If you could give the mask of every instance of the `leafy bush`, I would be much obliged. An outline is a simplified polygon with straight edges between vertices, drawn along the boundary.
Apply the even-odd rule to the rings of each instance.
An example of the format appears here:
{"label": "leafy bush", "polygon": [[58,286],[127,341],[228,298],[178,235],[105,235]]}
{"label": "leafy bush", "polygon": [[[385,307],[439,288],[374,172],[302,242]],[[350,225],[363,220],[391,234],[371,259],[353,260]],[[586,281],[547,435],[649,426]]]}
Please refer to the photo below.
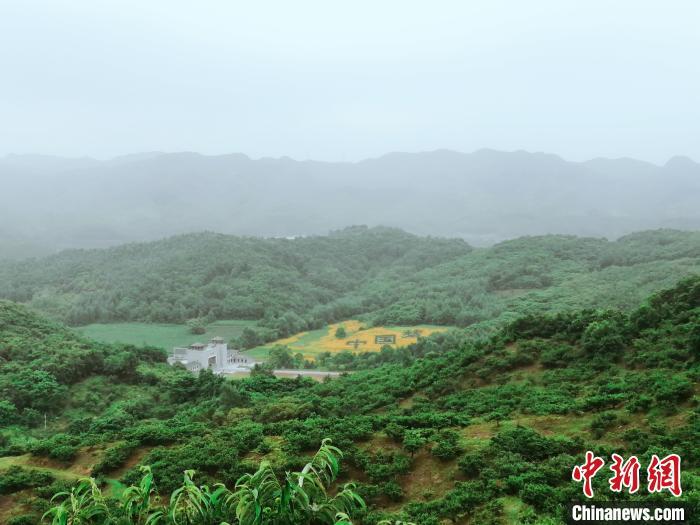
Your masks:
{"label": "leafy bush", "polygon": [[76,436],[61,433],[57,433],[50,437],[39,441],[31,446],[31,450],[33,454],[46,456],[53,459],[66,462],[72,460],[77,454],[79,447],[80,439]]}
{"label": "leafy bush", "polygon": [[109,472],[122,466],[131,455],[138,445],[138,442],[134,441],[128,441],[116,445],[106,450],[102,458],[92,469],[92,475],[95,476]]}
{"label": "leafy bush", "polygon": [[611,318],[605,318],[600,320],[591,322],[586,328],[582,336],[581,341],[583,348],[590,353],[595,355],[604,356],[612,361],[620,358],[625,345],[625,328],[619,319]]}
{"label": "leafy bush", "polygon": [[611,412],[605,412],[596,415],[593,419],[590,426],[593,436],[597,439],[601,438],[606,432],[608,430],[616,425],[620,422],[618,415]]}
{"label": "leafy bush", "polygon": [[206,333],[206,324],[203,318],[195,318],[187,320],[187,325],[188,329],[191,334],[201,335]]}
{"label": "leafy bush", "polygon": [[11,466],[5,471],[0,473],[0,494],[9,494],[30,488],[32,488],[49,485],[54,479],[52,475],[43,471],[26,469],[18,466]]}
{"label": "leafy bush", "polygon": [[431,448],[431,453],[436,457],[444,461],[457,457],[462,451],[462,449],[459,443],[459,434],[451,430],[441,430],[439,433],[435,441],[435,445]]}

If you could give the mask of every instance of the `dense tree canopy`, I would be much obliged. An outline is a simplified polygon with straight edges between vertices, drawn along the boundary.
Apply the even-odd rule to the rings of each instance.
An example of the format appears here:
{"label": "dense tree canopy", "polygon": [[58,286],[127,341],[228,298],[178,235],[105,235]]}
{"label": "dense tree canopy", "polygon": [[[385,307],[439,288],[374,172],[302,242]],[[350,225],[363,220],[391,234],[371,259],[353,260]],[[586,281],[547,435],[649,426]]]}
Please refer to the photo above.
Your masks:
{"label": "dense tree canopy", "polygon": [[646,296],[700,270],[700,233],[665,230],[628,235],[617,241],[556,235],[518,239],[482,249],[471,249],[464,241],[419,237],[395,229],[354,227],[324,236],[289,239],[255,239],[209,233],[180,236],[152,243],[132,244],[105,250],[75,250],[36,260],[0,264],[0,298],[26,303],[56,319],[76,326],[96,322],[135,321],[184,323],[188,320],[239,319],[258,320],[259,328],[246,330],[244,346],[250,346],[337,321],[359,316],[371,324],[413,325],[423,323],[483,327],[496,326],[527,313],[542,313],[567,309],[608,307],[631,309]]}

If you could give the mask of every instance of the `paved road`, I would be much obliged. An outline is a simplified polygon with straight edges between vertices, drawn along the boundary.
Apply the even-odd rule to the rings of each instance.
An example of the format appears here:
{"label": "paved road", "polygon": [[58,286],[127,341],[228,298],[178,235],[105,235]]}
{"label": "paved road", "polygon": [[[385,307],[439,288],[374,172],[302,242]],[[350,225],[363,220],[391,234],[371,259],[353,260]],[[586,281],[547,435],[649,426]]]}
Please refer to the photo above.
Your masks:
{"label": "paved road", "polygon": [[277,369],[273,371],[274,375],[278,377],[295,377],[301,375],[301,376],[320,377],[336,377],[342,374],[339,372],[326,371],[310,370],[297,370]]}
{"label": "paved road", "polygon": [[[337,377],[341,375],[341,372],[325,371],[301,369],[300,370],[294,369],[277,369],[272,372],[277,377],[293,378],[299,376],[305,376],[320,380],[326,377]],[[224,375],[228,375],[234,377],[240,377],[250,375],[250,370],[248,369],[239,368],[239,369],[224,372]]]}

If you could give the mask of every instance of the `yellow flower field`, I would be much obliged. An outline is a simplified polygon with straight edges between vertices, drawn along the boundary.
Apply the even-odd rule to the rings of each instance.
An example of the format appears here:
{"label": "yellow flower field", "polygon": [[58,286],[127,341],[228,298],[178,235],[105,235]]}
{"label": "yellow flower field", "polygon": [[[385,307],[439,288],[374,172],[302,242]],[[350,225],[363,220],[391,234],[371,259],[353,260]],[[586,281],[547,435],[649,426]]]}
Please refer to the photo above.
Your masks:
{"label": "yellow flower field", "polygon": [[[256,358],[264,358],[271,347],[278,345],[288,346],[295,353],[300,352],[308,359],[312,359],[320,353],[325,352],[337,353],[345,350],[359,353],[379,351],[393,335],[394,343],[388,342],[389,346],[396,348],[416,342],[417,338],[427,336],[433,333],[447,331],[449,327],[432,325],[365,327],[359,320],[349,320],[333,324],[323,329],[298,333],[288,338],[280,339],[246,352]],[[346,336],[338,339],[335,335],[338,326],[343,326],[346,332]]]}

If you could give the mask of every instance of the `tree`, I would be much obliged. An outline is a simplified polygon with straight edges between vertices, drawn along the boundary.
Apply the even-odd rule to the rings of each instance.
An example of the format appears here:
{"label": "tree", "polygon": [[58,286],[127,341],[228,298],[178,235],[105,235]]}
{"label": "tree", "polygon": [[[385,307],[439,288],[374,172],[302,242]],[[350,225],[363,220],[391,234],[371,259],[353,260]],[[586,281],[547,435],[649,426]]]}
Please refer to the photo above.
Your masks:
{"label": "tree", "polygon": [[419,430],[407,430],[404,434],[403,445],[404,449],[410,453],[412,458],[417,450],[419,450],[425,445],[426,441]]}
{"label": "tree", "polygon": [[23,369],[8,371],[6,367],[3,371],[4,377],[0,376],[0,396],[12,403],[19,410],[29,407],[42,411],[55,410],[61,403],[67,392],[65,387],[59,383],[54,375],[42,370]]}
{"label": "tree", "polygon": [[82,479],[71,491],[58,493],[52,499],[55,505],[44,514],[43,519],[50,519],[51,525],[94,525],[106,523],[117,523],[125,525],[218,525],[226,522],[244,525],[352,525],[351,516],[366,506],[363,499],[355,493],[353,484],[344,484],[333,497],[327,492],[338,476],[342,452],[326,438],[311,461],[299,472],[287,472],[280,480],[268,462],[263,462],[255,473],[244,475],[237,481],[233,492],[220,483],[211,488],[206,485],[199,486],[193,482],[195,471],[185,470],[182,484],[170,495],[168,507],[159,505],[152,470],[148,467],[142,467],[143,476],[139,484],[125,489],[118,500],[108,503],[93,478]]}
{"label": "tree", "polygon": [[462,452],[462,449],[459,444],[459,435],[455,432],[451,430],[441,430],[435,444],[431,450],[432,454],[442,460],[448,460],[454,458]]}
{"label": "tree", "polygon": [[336,330],[335,333],[335,337],[339,339],[343,339],[347,337],[346,330],[343,325],[339,325]]}
{"label": "tree", "polygon": [[581,340],[583,348],[591,354],[600,355],[604,355],[613,360],[618,358],[625,345],[624,329],[619,321],[612,319],[603,319],[605,320],[591,322],[585,330],[582,336]]}
{"label": "tree", "polygon": [[404,434],[406,433],[406,429],[394,422],[390,422],[385,427],[384,431],[387,435],[391,439],[396,442],[401,442],[404,438]]}
{"label": "tree", "polygon": [[15,423],[18,417],[17,410],[14,404],[9,401],[5,400],[0,400],[0,427],[8,426]]}
{"label": "tree", "polygon": [[225,408],[242,407],[248,406],[250,404],[251,398],[250,394],[242,388],[239,384],[234,381],[225,381],[220,388],[220,399],[221,403]]}
{"label": "tree", "polygon": [[238,346],[244,349],[252,348],[264,342],[264,339],[259,332],[254,329],[250,327],[245,327],[236,341],[232,341],[233,346]]}
{"label": "tree", "polygon": [[[265,365],[273,369],[293,369],[297,363],[293,354],[289,347],[282,345],[275,345],[269,352]],[[303,355],[302,360],[303,362]]]}
{"label": "tree", "polygon": [[187,324],[188,328],[191,334],[201,335],[206,333],[206,326],[205,321],[201,318],[188,319]]}

